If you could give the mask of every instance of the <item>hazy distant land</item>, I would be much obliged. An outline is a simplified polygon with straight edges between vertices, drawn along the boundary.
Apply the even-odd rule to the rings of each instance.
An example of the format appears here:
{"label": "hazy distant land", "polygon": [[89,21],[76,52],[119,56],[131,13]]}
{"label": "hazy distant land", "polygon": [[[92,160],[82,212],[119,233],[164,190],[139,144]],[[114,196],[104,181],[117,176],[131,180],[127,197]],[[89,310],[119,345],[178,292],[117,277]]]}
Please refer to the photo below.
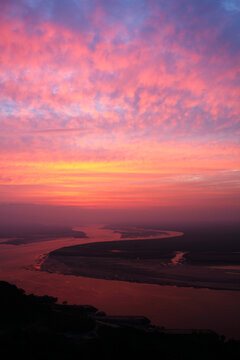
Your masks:
{"label": "hazy distant land", "polygon": [[0,227],[0,245],[6,244],[9,245],[22,245],[40,241],[44,241],[53,240],[61,238],[87,238],[87,235],[82,231],[76,231],[69,227],[65,227],[43,226],[28,226],[14,227],[10,230],[9,227]]}
{"label": "hazy distant land", "polygon": [[[149,229],[142,230],[132,229],[115,229],[116,232],[120,232],[123,239],[128,238],[137,238],[146,236],[146,240],[126,240],[92,243],[66,247],[52,251],[41,265],[41,271],[58,272],[64,274],[114,280],[165,285],[185,286],[226,290],[240,290],[240,246],[239,241],[240,230],[236,228],[207,228],[201,229],[197,228],[186,229],[183,236],[163,239],[152,239],[153,232]],[[159,235],[167,232],[158,229]]]}

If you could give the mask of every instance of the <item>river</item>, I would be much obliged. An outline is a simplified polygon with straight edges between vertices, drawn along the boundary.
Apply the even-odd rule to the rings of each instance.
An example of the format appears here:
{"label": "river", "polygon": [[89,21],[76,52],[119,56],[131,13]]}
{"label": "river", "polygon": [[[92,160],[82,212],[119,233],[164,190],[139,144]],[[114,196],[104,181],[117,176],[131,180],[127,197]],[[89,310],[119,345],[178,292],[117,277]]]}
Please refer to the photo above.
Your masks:
{"label": "river", "polygon": [[[37,295],[48,295],[57,297],[59,302],[66,301],[70,304],[88,304],[94,306],[110,315],[143,315],[151,319],[153,324],[168,328],[197,329],[210,329],[218,332],[219,334],[240,339],[240,313],[239,309],[240,299],[240,292],[234,291],[202,289],[187,287],[166,286],[132,283],[97,279],[37,271],[39,263],[44,255],[53,250],[61,247],[93,242],[119,240],[120,234],[108,229],[104,229],[99,225],[78,228],[87,233],[89,239],[77,239],[69,238],[31,243],[17,246],[13,245],[2,244],[0,248],[0,279],[15,284],[23,289],[28,293],[33,293]],[[172,263],[180,261],[183,255],[178,253]],[[167,237],[175,236],[175,232],[169,232]]]}

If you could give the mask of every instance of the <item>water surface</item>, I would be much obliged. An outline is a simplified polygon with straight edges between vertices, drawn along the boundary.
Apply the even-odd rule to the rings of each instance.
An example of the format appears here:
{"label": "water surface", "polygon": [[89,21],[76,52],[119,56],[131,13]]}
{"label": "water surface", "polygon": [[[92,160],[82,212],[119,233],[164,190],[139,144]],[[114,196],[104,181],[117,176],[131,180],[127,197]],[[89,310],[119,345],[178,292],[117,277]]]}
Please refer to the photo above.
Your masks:
{"label": "water surface", "polygon": [[[41,295],[47,294],[58,297],[59,302],[66,301],[71,304],[90,304],[106,312],[110,315],[144,315],[151,319],[154,324],[171,328],[197,328],[214,330],[228,337],[240,338],[240,313],[239,309],[240,299],[240,292],[232,291],[188,288],[182,287],[142,284],[80,277],[37,271],[39,263],[44,255],[57,248],[90,242],[119,240],[120,234],[112,232],[114,230],[104,229],[98,225],[79,229],[85,231],[89,237],[88,239],[76,239],[70,238],[25,244],[20,246],[8,245],[0,245],[0,278],[23,288],[26,292]],[[179,262],[184,254],[177,253],[173,262]]]}

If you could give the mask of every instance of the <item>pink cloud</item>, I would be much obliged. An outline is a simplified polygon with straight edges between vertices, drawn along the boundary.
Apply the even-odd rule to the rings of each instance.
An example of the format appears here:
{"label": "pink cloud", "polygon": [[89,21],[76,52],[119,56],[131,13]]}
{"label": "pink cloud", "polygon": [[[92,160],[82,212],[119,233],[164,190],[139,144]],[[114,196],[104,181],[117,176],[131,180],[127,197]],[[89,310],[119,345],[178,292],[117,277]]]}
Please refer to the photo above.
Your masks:
{"label": "pink cloud", "polygon": [[[1,36],[0,41],[1,106],[0,135],[0,164],[4,174],[0,180],[2,201],[11,201],[70,204],[89,206],[134,206],[138,204],[152,206],[201,203],[211,201],[224,204],[227,200],[235,204],[238,189],[234,169],[239,169],[239,147],[236,137],[239,127],[239,64],[228,49],[219,57],[218,51],[208,53],[210,44],[218,41],[219,30],[211,32],[209,28],[194,32],[193,36],[198,46],[188,46],[189,28],[199,26],[199,19],[193,19],[187,28],[179,28],[179,22],[169,21],[161,8],[142,21],[143,28],[138,30],[119,21],[108,21],[109,17],[105,6],[98,6],[89,16],[90,26],[86,29],[49,19],[33,24],[30,16],[28,20],[20,18],[0,19]],[[99,37],[96,41],[96,31],[91,33],[91,27],[98,29]]]}

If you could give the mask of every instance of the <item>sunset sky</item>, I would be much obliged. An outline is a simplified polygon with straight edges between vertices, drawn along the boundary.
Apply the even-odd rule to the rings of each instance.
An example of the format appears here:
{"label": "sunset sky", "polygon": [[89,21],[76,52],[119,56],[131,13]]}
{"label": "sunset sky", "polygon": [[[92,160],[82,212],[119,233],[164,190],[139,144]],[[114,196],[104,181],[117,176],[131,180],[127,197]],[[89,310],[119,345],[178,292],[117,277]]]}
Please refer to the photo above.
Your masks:
{"label": "sunset sky", "polygon": [[227,217],[236,219],[240,211],[240,150],[239,146],[240,84],[240,0],[4,0],[0,0],[0,203],[2,207],[11,205],[68,206],[89,210],[104,209],[124,212],[125,209],[166,209],[170,215],[172,209],[194,210],[196,214],[212,209],[214,219]]}

